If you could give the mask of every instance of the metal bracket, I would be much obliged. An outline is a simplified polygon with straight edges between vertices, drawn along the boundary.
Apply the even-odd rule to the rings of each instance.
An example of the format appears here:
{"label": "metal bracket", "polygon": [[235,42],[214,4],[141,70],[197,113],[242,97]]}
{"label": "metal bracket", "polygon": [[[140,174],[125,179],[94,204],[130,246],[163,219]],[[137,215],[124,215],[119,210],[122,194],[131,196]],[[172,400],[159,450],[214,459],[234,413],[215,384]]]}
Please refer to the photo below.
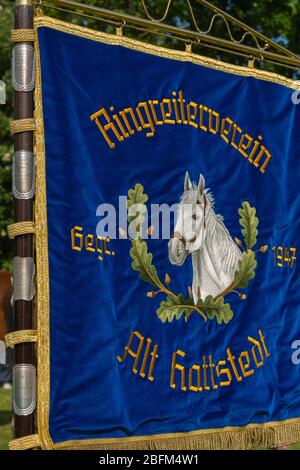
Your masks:
{"label": "metal bracket", "polygon": [[34,49],[32,45],[23,43],[19,43],[14,46],[12,54],[12,80],[13,88],[17,91],[21,91],[25,92],[32,91],[35,86],[35,66]]}
{"label": "metal bracket", "polygon": [[34,196],[35,192],[35,167],[34,156],[32,152],[23,150],[15,152],[13,159],[12,172],[12,190],[13,194],[16,199],[30,199]]}
{"label": "metal bracket", "polygon": [[33,413],[36,407],[36,369],[34,365],[28,364],[16,364],[13,368],[13,405],[14,413],[19,416],[27,416]]}
{"label": "metal bracket", "polygon": [[28,6],[32,6],[32,0],[16,0],[16,7],[24,5]]}
{"label": "metal bracket", "polygon": [[[166,0],[164,11],[160,17],[151,16],[146,0],[141,0],[141,7],[133,14],[111,10],[72,0],[38,0],[46,9],[51,8],[61,11],[67,11],[79,16],[98,19],[110,24],[124,22],[127,28],[145,32],[151,35],[162,35],[179,40],[195,42],[201,40],[201,45],[224,52],[245,57],[252,55],[259,60],[263,52],[265,62],[274,63],[281,66],[298,70],[300,63],[300,58],[295,54],[285,48],[221,9],[207,0],[194,0],[203,7],[204,13],[199,16],[190,0],[181,3],[187,4],[188,18],[176,14],[177,22],[188,23],[189,29],[177,26],[170,22],[168,17],[175,13],[171,11],[176,1]],[[201,25],[203,17],[211,19],[208,27]],[[224,30],[221,35],[219,29],[220,21]]]}
{"label": "metal bracket", "polygon": [[24,257],[24,258],[16,256],[13,260],[13,291],[14,301],[20,300],[31,301],[35,294],[34,278],[35,272],[35,267],[34,262],[32,257]]}

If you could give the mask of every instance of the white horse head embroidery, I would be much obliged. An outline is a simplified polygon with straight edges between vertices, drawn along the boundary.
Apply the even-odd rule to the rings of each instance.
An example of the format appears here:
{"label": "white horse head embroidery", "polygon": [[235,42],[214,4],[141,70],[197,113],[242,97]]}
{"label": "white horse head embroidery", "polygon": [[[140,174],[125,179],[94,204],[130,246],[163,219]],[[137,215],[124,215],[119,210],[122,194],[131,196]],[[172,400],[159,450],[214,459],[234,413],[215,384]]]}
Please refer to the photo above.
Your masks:
{"label": "white horse head embroidery", "polygon": [[215,297],[222,293],[232,283],[241,256],[241,252],[224,225],[222,217],[214,213],[214,200],[212,194],[205,187],[205,180],[201,174],[198,185],[192,184],[187,171],[184,182],[184,191],[179,205],[174,236],[169,242],[169,259],[172,264],[181,266],[188,255],[192,255],[193,276],[192,289],[194,304],[200,299],[204,300],[209,295]]}

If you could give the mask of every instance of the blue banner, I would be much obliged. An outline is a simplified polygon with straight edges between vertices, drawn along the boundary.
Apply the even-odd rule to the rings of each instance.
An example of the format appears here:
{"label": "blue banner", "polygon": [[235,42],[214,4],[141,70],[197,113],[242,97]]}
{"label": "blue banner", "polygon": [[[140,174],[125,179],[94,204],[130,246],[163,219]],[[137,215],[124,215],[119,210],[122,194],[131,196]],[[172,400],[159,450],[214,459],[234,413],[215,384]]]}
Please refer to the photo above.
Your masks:
{"label": "blue banner", "polygon": [[169,50],[42,17],[35,20],[38,33],[36,116],[37,201],[36,207],[39,338],[38,414],[40,439],[44,448],[188,448],[222,449],[278,446],[300,438],[300,293],[298,247],[300,223],[299,186],[300,122],[297,83],[276,74],[218,62],[192,53]]}

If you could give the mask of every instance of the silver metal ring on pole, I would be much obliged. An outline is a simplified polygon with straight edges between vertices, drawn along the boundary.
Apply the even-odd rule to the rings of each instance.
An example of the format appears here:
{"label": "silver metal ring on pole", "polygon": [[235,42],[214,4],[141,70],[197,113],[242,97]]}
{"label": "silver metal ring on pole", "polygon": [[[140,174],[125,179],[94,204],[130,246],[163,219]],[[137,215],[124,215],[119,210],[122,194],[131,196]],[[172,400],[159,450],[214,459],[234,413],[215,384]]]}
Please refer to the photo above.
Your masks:
{"label": "silver metal ring on pole", "polygon": [[14,301],[20,300],[31,301],[35,294],[34,278],[35,272],[35,267],[34,262],[32,257],[23,257],[15,256],[13,262],[13,291]]}
{"label": "silver metal ring on pole", "polygon": [[14,46],[12,53],[12,80],[13,88],[17,91],[29,92],[33,90],[35,86],[35,66],[34,49],[32,45],[25,43],[19,43]]}
{"label": "silver metal ring on pole", "polygon": [[34,196],[35,192],[35,165],[33,152],[22,150],[15,152],[13,159],[12,172],[12,190],[13,194],[16,199],[30,199]]}
{"label": "silver metal ring on pole", "polygon": [[22,416],[26,416],[32,414],[36,407],[36,369],[34,365],[30,364],[16,364],[13,368],[13,408],[16,415]]}

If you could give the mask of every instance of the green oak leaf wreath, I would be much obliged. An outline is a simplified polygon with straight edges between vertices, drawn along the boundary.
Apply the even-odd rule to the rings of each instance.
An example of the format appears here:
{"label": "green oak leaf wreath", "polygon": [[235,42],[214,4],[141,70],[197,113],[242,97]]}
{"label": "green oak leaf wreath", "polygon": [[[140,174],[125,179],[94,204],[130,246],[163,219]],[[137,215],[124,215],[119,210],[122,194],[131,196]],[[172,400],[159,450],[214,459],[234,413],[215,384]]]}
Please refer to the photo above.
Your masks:
{"label": "green oak leaf wreath", "polygon": [[[151,285],[154,289],[147,293],[148,297],[153,298],[160,294],[164,295],[156,312],[158,317],[163,323],[178,320],[184,315],[187,321],[195,311],[206,321],[215,319],[218,324],[227,323],[232,319],[234,314],[229,303],[225,303],[225,298],[228,294],[233,292],[237,294],[242,301],[247,296],[239,290],[247,288],[249,283],[255,276],[255,270],[257,265],[256,252],[265,253],[269,247],[265,244],[255,251],[253,249],[257,242],[259,220],[256,215],[256,209],[250,205],[248,201],[244,201],[238,211],[240,217],[239,222],[242,228],[243,242],[235,237],[235,241],[243,251],[232,284],[223,292],[214,298],[210,295],[204,300],[200,299],[195,306],[190,288],[187,295],[174,293],[170,288],[171,280],[167,272],[162,282],[153,263],[153,255],[149,252],[146,241],[142,239],[142,226],[146,209],[145,203],[149,200],[141,184],[137,183],[134,188],[128,190],[127,207],[129,211],[128,219],[129,223],[135,222],[130,234],[131,247],[130,252],[132,270],[138,271],[140,279]],[[130,215],[130,208],[135,204],[135,212]],[[151,226],[147,233],[151,235]],[[124,231],[120,229],[120,233],[124,235]]]}

